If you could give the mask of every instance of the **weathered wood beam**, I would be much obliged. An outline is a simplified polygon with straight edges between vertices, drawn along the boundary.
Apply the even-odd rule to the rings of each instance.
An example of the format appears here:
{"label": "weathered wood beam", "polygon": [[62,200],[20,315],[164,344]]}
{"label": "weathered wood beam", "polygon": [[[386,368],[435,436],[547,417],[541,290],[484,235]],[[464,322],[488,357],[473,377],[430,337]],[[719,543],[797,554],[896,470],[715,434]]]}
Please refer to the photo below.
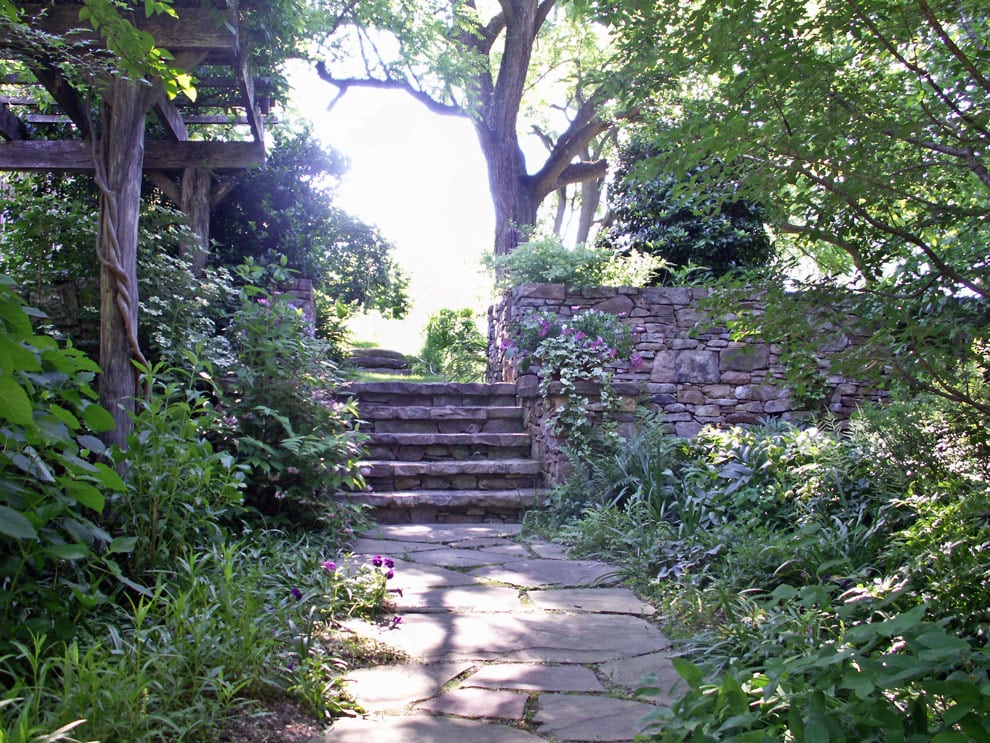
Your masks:
{"label": "weathered wood beam", "polygon": [[89,112],[83,100],[76,89],[71,86],[53,65],[46,63],[30,65],[31,72],[53,97],[63,111],[81,132],[82,136],[87,138],[91,136]]}
{"label": "weathered wood beam", "polygon": [[156,103],[153,110],[156,116],[165,129],[167,137],[173,141],[185,141],[189,139],[189,132],[186,123],[183,118],[174,101],[164,98],[160,98]]}
{"label": "weathered wood beam", "polygon": [[[256,142],[148,141],[145,145],[143,168],[167,171],[175,171],[193,167],[221,170],[238,170],[257,167],[264,163],[265,155],[264,144]],[[0,171],[92,171],[93,167],[90,143],[83,141],[29,141],[21,141],[0,142]]]}
{"label": "weathered wood beam", "polygon": [[[255,98],[254,79],[248,67],[248,51],[242,34],[234,43],[234,71],[237,78],[243,100],[246,115],[256,142],[264,142],[264,121],[257,108]],[[236,7],[232,7],[227,13],[231,22],[236,25]]]}
{"label": "weathered wood beam", "polygon": [[[130,19],[134,25],[154,36],[156,45],[175,53],[188,50],[232,54],[235,37],[224,22],[222,14],[212,9],[200,7],[178,7],[177,11],[179,18],[175,19],[163,14],[146,18],[142,12],[136,12]],[[79,32],[73,36],[74,40],[101,41],[100,37],[87,22],[79,19],[80,6],[31,4],[23,6],[26,15],[39,28],[49,33],[61,35],[73,29]]]}
{"label": "weathered wood beam", "polygon": [[26,128],[23,121],[11,112],[7,105],[0,103],[0,137],[6,140],[23,140],[26,136]]}

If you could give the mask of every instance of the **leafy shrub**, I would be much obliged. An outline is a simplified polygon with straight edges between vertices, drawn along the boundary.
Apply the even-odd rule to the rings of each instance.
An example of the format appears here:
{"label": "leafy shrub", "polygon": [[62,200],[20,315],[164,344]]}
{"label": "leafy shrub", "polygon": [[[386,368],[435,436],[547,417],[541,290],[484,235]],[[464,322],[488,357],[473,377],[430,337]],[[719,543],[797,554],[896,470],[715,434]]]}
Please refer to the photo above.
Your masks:
{"label": "leafy shrub", "polygon": [[274,530],[252,532],[242,540],[219,539],[203,549],[179,548],[156,590],[132,603],[108,607],[100,622],[53,653],[45,637],[16,642],[0,667],[21,669],[0,703],[0,740],[27,741],[54,730],[72,728],[80,740],[217,740],[225,724],[255,712],[259,704],[286,697],[304,703],[319,718],[353,711],[353,704],[344,697],[339,676],[344,665],[335,645],[332,619],[350,615],[378,618],[384,610],[388,573],[383,556],[378,565],[336,566],[340,545],[334,533],[312,533],[291,539]]}
{"label": "leafy shrub", "polygon": [[[206,393],[196,388],[199,374],[160,367],[145,370],[153,394],[138,403],[138,410],[132,417],[134,425],[128,437],[126,450],[113,450],[112,457],[121,465],[126,464],[126,492],[110,499],[112,517],[123,532],[134,536],[137,540],[130,561],[131,569],[140,575],[171,567],[177,553],[188,547],[204,547],[223,536],[222,522],[240,507],[246,467],[237,464],[230,452],[216,452],[206,437],[206,429],[217,419]],[[192,364],[196,361],[190,352],[188,359]]]}
{"label": "leafy shrub", "polygon": [[860,415],[842,432],[826,426],[799,428],[781,422],[747,428],[704,429],[694,440],[672,438],[653,418],[641,421],[640,434],[626,445],[596,456],[556,495],[555,507],[573,515],[558,528],[580,553],[600,555],[620,564],[629,580],[654,592],[665,616],[677,619],[667,630],[682,639],[676,666],[691,687],[671,709],[656,713],[643,739],[668,740],[832,740],[983,740],[990,728],[990,703],[986,636],[989,574],[984,555],[990,539],[986,480],[982,478],[979,437],[969,428],[955,429],[938,405],[917,399]]}
{"label": "leafy shrub", "polygon": [[632,251],[620,256],[609,250],[583,246],[571,249],[566,247],[556,238],[533,239],[520,245],[508,255],[491,257],[491,265],[501,286],[510,287],[528,283],[553,283],[571,286],[594,286],[603,285],[626,286],[647,286],[661,265],[661,261],[645,253]]}
{"label": "leafy shrub", "polygon": [[425,331],[425,342],[419,357],[425,373],[440,375],[454,382],[479,382],[484,375],[487,362],[487,340],[478,329],[476,315],[469,307],[458,310],[443,309],[429,318]]}
{"label": "leafy shrub", "polygon": [[251,468],[246,490],[247,502],[267,514],[281,513],[307,519],[326,510],[326,494],[341,486],[359,488],[362,484],[356,463],[360,457],[362,437],[355,429],[357,418],[355,404],[336,400],[333,395],[342,382],[336,366],[328,360],[328,350],[324,342],[310,336],[286,295],[255,285],[268,277],[275,287],[288,276],[280,266],[265,269],[251,262],[237,269],[245,283],[240,292],[240,305],[226,332],[237,362],[223,371],[221,446]]}
{"label": "leafy shrub", "polygon": [[0,658],[14,640],[25,641],[34,633],[69,640],[87,609],[106,600],[104,577],[121,573],[112,555],[129,550],[134,540],[113,538],[100,523],[108,492],[123,492],[124,484],[113,468],[93,458],[104,453],[104,445],[95,434],[113,427],[112,416],[95,402],[97,395],[91,386],[99,368],[73,347],[60,347],[52,338],[34,333],[29,316],[39,316],[12,292],[10,279],[0,274],[0,586],[0,625],[5,629],[0,641]]}
{"label": "leafy shrub", "polygon": [[[630,353],[632,346],[631,333],[617,316],[589,308],[568,319],[562,319],[551,313],[538,313],[524,318],[514,333],[515,340],[507,350],[507,357],[520,359],[520,369],[537,371],[540,379],[538,392],[546,399],[554,398],[553,411],[547,418],[552,431],[565,442],[568,449],[578,460],[590,456],[595,428],[589,409],[591,402],[584,389],[578,387],[583,383],[593,385],[604,416],[616,408],[618,401],[611,384],[613,374],[607,366]],[[603,420],[597,428],[609,438],[607,426]]]}

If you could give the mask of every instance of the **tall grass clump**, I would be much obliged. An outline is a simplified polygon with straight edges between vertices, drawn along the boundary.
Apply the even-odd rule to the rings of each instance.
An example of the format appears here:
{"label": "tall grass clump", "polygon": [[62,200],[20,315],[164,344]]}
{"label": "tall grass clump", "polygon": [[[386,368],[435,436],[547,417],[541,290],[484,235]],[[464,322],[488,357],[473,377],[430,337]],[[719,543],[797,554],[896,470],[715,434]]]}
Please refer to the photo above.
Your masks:
{"label": "tall grass clump", "polygon": [[603,557],[621,565],[629,581],[654,597],[679,648],[675,664],[687,688],[671,708],[658,710],[647,723],[643,739],[678,741],[763,740],[984,740],[990,733],[990,652],[986,647],[990,600],[990,565],[985,558],[990,538],[990,488],[980,432],[938,401],[916,399],[861,413],[841,430],[827,423],[801,427],[775,421],[752,427],[705,428],[694,440],[674,437],[655,418],[644,418],[633,441],[587,460],[553,496],[550,508],[531,517],[529,522],[570,542],[579,553]]}

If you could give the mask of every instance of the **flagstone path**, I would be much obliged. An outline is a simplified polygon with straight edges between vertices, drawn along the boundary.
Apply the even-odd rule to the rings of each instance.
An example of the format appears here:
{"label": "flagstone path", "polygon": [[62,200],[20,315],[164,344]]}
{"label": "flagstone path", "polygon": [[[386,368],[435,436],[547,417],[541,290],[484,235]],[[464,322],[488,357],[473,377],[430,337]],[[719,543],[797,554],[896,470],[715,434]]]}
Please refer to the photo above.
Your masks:
{"label": "flagstone path", "polygon": [[659,688],[678,691],[678,679],[668,656],[670,643],[650,620],[654,610],[618,585],[617,569],[602,562],[568,559],[560,546],[536,540],[518,540],[519,525],[410,524],[378,526],[355,543],[356,560],[382,554],[396,563],[391,588],[402,590],[394,596],[399,624],[350,621],[347,628],[401,651],[408,659],[404,664],[353,670],[345,675],[348,690],[367,712],[364,717],[338,720],[330,730],[312,739],[311,743],[519,743],[542,741],[631,741],[641,728],[639,721],[659,704],[669,703],[669,696],[634,699],[634,692],[648,672],[656,675]]}

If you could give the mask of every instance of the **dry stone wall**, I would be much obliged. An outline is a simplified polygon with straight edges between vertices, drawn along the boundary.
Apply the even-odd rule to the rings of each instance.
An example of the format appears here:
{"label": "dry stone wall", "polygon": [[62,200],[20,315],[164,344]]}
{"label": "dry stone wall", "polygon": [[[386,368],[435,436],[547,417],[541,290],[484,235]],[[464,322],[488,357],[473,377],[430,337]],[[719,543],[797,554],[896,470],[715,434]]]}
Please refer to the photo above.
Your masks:
{"label": "dry stone wall", "polygon": [[[634,334],[636,364],[625,360],[613,366],[613,378],[627,410],[632,399],[657,411],[678,435],[693,436],[705,425],[756,423],[768,416],[793,420],[810,414],[784,385],[785,371],[776,348],[761,342],[734,342],[719,321],[705,318],[698,303],[708,296],[708,289],[697,287],[658,287],[644,288],[610,287],[574,288],[549,284],[529,284],[510,290],[489,312],[489,381],[516,382],[522,395],[535,395],[537,378],[519,372],[516,361],[506,355],[515,326],[530,313],[551,312],[565,319],[591,307],[620,317]],[[840,419],[849,416],[864,400],[876,400],[876,393],[848,378],[833,376],[827,378],[826,409]],[[534,417],[539,418],[546,403],[533,402]],[[819,363],[827,370],[829,350],[824,348]],[[530,428],[539,429],[538,421]]]}

